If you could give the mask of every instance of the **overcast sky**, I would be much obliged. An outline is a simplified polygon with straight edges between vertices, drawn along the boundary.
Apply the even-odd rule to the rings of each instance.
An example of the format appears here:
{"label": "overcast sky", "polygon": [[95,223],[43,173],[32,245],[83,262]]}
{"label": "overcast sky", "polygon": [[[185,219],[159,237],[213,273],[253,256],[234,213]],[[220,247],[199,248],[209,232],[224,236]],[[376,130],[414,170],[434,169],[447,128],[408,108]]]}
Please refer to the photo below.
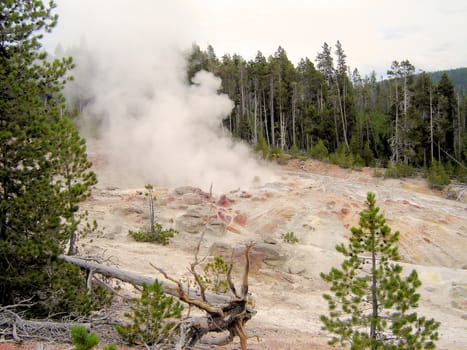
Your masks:
{"label": "overcast sky", "polygon": [[238,53],[248,60],[254,58],[258,49],[266,56],[272,55],[280,44],[294,64],[302,57],[308,57],[314,61],[324,41],[333,46],[337,40],[341,42],[348,58],[348,63],[352,69],[357,67],[363,75],[375,70],[380,75],[386,72],[393,60],[409,59],[416,69],[430,71],[467,66],[467,0],[257,0],[95,0],[56,0],[60,17],[59,24],[48,38],[48,47],[60,42],[65,46],[78,43],[83,38],[91,42],[100,42],[103,46],[108,41],[119,40],[122,46],[140,35],[150,41],[157,41],[159,46],[163,43],[181,48],[188,47],[195,41],[203,48],[210,43],[219,57],[226,53]]}

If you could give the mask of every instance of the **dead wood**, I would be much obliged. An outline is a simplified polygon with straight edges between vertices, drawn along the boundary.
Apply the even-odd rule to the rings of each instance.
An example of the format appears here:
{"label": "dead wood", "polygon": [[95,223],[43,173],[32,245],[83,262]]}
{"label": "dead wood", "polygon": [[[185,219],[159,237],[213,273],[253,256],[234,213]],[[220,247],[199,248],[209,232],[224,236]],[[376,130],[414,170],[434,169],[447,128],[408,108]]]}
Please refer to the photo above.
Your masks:
{"label": "dead wood", "polygon": [[7,337],[11,336],[16,342],[18,342],[24,339],[32,339],[30,338],[59,342],[68,342],[71,328],[78,325],[83,326],[90,331],[91,327],[91,323],[65,322],[56,322],[48,320],[25,320],[17,313],[13,311],[16,307],[15,305],[9,305],[11,306],[0,307],[0,335]]}
{"label": "dead wood", "polygon": [[[191,298],[185,291],[181,282],[174,279],[169,276],[160,268],[153,266],[156,269],[167,279],[175,283],[178,288],[178,298],[189,305],[193,305],[207,313],[205,317],[190,317],[181,321],[180,326],[180,337],[175,349],[184,349],[193,347],[204,336],[209,333],[214,332],[219,333],[228,331],[229,335],[216,339],[223,344],[231,342],[235,336],[239,337],[242,350],[247,350],[247,337],[244,324],[256,314],[253,303],[248,299],[249,254],[253,244],[248,244],[245,250],[245,267],[242,281],[241,296],[237,295],[235,287],[230,277],[231,268],[229,268],[228,279],[233,296],[228,303],[221,305],[213,305],[204,298]],[[200,279],[193,267],[191,271],[196,281]]]}
{"label": "dead wood", "polygon": [[[240,296],[231,279],[231,266],[229,269],[228,280],[232,295],[220,295],[206,292],[204,288],[186,288],[180,281],[173,278],[160,268],[152,265],[160,273],[164,276],[165,280],[159,281],[162,285],[164,292],[177,298],[190,306],[194,306],[205,312],[206,316],[188,317],[179,322],[180,336],[176,345],[176,349],[186,349],[194,346],[206,335],[211,332],[222,333],[228,332],[227,336],[219,338],[220,343],[230,343],[235,336],[239,337],[242,350],[247,350],[247,338],[245,330],[245,325],[256,313],[254,306],[248,295],[249,255],[253,244],[248,244],[245,249],[245,263]],[[155,277],[142,276],[131,272],[108,266],[74,256],[60,255],[61,259],[86,269],[94,274],[99,274],[133,284],[134,285],[153,284]],[[199,263],[197,255],[195,261],[191,266],[190,270],[196,282],[200,280],[195,268]]]}
{"label": "dead wood", "polygon": [[[87,259],[76,256],[59,255],[59,258],[88,270],[92,270],[94,274],[100,274],[107,277],[113,278],[138,286],[145,284],[151,285],[157,279],[154,277],[145,276],[113,267],[91,261]],[[228,296],[206,293],[206,298],[210,304],[223,304],[228,303],[230,299]],[[177,297],[179,296],[177,284],[164,281],[159,281],[162,285],[164,292],[167,294]],[[188,290],[184,289],[186,293],[195,298],[201,299],[200,292],[196,289],[191,288]]]}

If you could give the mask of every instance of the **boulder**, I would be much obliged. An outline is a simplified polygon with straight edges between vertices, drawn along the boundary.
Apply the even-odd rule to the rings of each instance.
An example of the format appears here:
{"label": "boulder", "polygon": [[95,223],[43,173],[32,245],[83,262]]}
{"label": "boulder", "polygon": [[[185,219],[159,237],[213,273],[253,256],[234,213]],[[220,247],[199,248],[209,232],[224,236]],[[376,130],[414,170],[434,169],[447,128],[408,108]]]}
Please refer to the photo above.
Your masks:
{"label": "boulder", "polygon": [[279,245],[274,245],[261,243],[254,246],[252,251],[262,258],[263,263],[269,266],[273,266],[275,267],[283,265],[287,258],[287,257],[279,252]]}
{"label": "boulder", "polygon": [[226,225],[224,222],[217,220],[212,220],[207,224],[206,229],[206,234],[211,236],[215,236],[219,237],[225,235],[226,231]]}
{"label": "boulder", "polygon": [[181,232],[193,233],[194,234],[199,233],[206,225],[207,220],[205,214],[195,209],[190,209],[184,214],[180,216],[176,219],[176,229]]}
{"label": "boulder", "polygon": [[180,186],[182,187],[175,188],[174,191],[174,195],[178,196],[182,196],[188,193],[203,193],[203,192],[200,188],[189,186]]}

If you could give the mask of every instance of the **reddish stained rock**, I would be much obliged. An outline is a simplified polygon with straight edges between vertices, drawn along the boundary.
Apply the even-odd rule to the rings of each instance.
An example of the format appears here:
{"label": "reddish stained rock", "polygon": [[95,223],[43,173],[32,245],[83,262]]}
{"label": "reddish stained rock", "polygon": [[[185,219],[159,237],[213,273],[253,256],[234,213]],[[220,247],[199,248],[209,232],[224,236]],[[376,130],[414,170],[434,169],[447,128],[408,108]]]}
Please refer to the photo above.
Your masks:
{"label": "reddish stained rock", "polygon": [[218,211],[217,216],[220,220],[227,223],[228,225],[231,222],[232,218],[231,216],[227,214],[222,211]]}
{"label": "reddish stained rock", "polygon": [[241,214],[243,213],[236,215],[234,218],[234,223],[238,224],[239,225],[244,226],[246,224],[247,218],[246,214]]}
{"label": "reddish stained rock", "polygon": [[416,209],[420,209],[422,208],[418,205],[411,203],[407,200],[403,200],[402,203],[402,204],[407,205],[411,205],[409,206],[416,208]]}
{"label": "reddish stained rock", "polygon": [[216,204],[219,206],[223,206],[224,207],[229,206],[235,202],[234,200],[230,199],[224,194],[219,198],[219,199]]}
{"label": "reddish stained rock", "polygon": [[229,231],[233,233],[240,234],[240,231],[237,229],[231,226],[227,226],[227,231]]}
{"label": "reddish stained rock", "polygon": [[172,196],[168,196],[168,197],[164,199],[163,204],[168,204],[166,203],[174,202],[176,199]]}
{"label": "reddish stained rock", "polygon": [[424,237],[423,236],[423,240],[428,243],[432,243],[431,242],[428,238]]}
{"label": "reddish stained rock", "polygon": [[341,212],[343,215],[346,215],[351,211],[347,208],[343,208],[342,207]]}

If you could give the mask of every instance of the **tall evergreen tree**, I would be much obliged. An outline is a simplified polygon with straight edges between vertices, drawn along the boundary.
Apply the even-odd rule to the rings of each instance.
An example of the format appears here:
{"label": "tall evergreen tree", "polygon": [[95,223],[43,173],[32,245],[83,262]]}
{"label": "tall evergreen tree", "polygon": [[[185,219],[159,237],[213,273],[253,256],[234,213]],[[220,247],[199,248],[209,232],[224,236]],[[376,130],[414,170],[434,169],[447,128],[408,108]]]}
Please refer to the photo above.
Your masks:
{"label": "tall evergreen tree", "polygon": [[455,153],[454,127],[456,123],[456,109],[457,103],[455,95],[454,86],[445,72],[441,77],[436,89],[437,110],[435,118],[436,122],[436,127],[438,155],[438,160],[449,160],[449,156],[453,157]]}
{"label": "tall evergreen tree", "polygon": [[8,1],[0,3],[2,22],[0,29],[0,122],[0,305],[11,304],[27,298],[34,303],[33,311],[44,314],[60,311],[70,311],[87,312],[93,304],[93,295],[87,293],[79,269],[57,259],[69,243],[79,226],[79,219],[77,215],[78,203],[89,195],[89,189],[96,181],[86,157],[84,143],[64,113],[64,100],[60,93],[66,79],[66,73],[73,66],[70,58],[46,62],[46,54],[40,51],[40,33],[51,30],[56,23],[57,17],[51,13],[55,5],[52,1],[47,6],[40,1]]}
{"label": "tall evergreen tree", "polygon": [[329,273],[320,276],[331,285],[331,294],[323,295],[329,304],[329,316],[321,315],[323,329],[333,334],[329,344],[348,344],[352,350],[371,349],[433,349],[438,338],[437,330],[440,324],[434,320],[419,316],[412,310],[417,307],[420,295],[415,292],[421,285],[415,269],[406,277],[402,277],[402,267],[395,262],[399,259],[397,244],[399,232],[392,233],[390,228],[386,225],[384,216],[379,213],[374,193],[368,193],[366,202],[367,208],[360,213],[359,227],[350,229],[352,233],[348,247],[341,243],[335,249],[345,257],[340,269],[333,267]]}

